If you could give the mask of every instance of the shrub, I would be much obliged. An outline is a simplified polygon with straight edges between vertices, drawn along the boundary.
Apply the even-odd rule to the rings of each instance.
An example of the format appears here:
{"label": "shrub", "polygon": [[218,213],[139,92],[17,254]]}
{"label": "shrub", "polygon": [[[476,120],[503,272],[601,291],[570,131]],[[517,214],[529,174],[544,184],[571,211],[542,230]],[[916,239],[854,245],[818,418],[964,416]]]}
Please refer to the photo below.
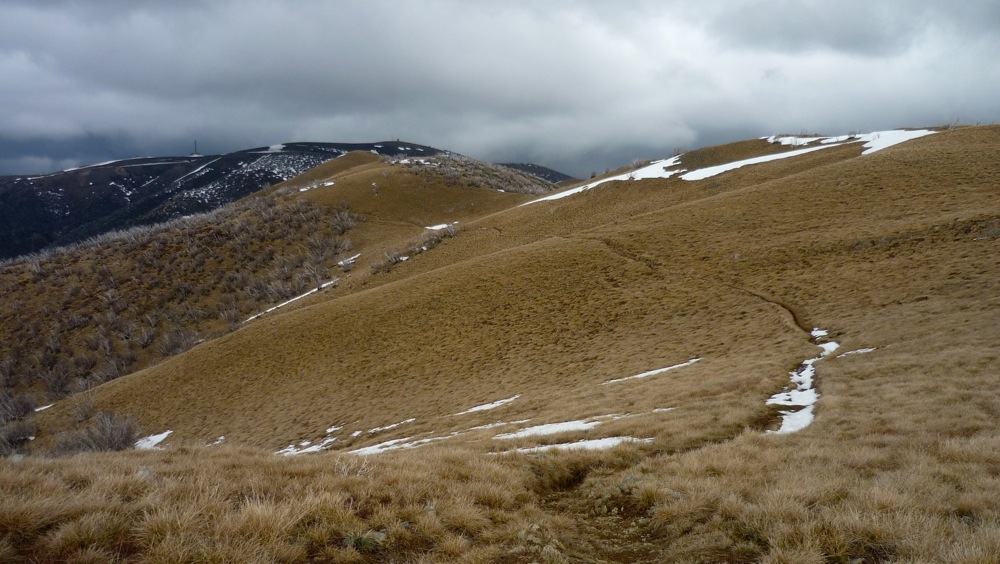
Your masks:
{"label": "shrub", "polygon": [[32,421],[16,421],[0,427],[0,456],[6,456],[15,453],[19,447],[33,439],[36,434],[38,429],[37,425]]}
{"label": "shrub", "polygon": [[197,344],[198,339],[197,334],[190,330],[179,328],[174,328],[164,333],[161,340],[158,345],[157,349],[163,357],[167,357],[175,355],[185,351]]}
{"label": "shrub", "polygon": [[31,414],[35,407],[35,401],[33,396],[27,393],[23,393],[15,395],[5,390],[0,390],[0,425],[16,420],[22,419]]}
{"label": "shrub", "polygon": [[53,453],[60,455],[66,455],[82,452],[119,451],[133,448],[136,441],[140,438],[141,430],[134,418],[109,411],[102,411],[95,416],[90,426],[81,430],[65,432],[60,435]]}
{"label": "shrub", "polygon": [[356,226],[361,219],[359,215],[351,213],[346,207],[341,207],[332,213],[330,220],[330,224],[335,233],[342,235]]}

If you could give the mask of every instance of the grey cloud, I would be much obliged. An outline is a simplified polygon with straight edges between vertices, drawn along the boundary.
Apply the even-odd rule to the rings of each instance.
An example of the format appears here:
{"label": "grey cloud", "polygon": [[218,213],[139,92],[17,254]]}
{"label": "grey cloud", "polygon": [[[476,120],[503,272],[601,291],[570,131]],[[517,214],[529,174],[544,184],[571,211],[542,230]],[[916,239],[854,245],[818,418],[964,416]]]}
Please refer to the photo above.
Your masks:
{"label": "grey cloud", "polygon": [[373,141],[399,137],[491,160],[528,159],[580,176],[641,157],[663,156],[675,146],[691,147],[777,131],[865,129],[998,120],[1000,111],[989,95],[1000,82],[998,11],[993,2],[964,2],[955,8],[928,1],[838,2],[736,0],[725,2],[642,1],[624,5],[597,1],[509,2],[418,1],[401,3],[244,0],[161,2],[110,1],[7,2],[0,32],[0,174],[20,164],[176,152],[197,138],[206,151],[218,152],[286,141]]}

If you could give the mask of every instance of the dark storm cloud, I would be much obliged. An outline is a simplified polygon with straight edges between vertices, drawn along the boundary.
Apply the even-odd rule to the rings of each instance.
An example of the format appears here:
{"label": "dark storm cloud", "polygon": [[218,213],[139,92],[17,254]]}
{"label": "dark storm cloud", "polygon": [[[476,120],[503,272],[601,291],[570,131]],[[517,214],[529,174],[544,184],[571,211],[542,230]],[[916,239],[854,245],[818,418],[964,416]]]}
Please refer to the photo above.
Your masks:
{"label": "dark storm cloud", "polygon": [[672,150],[780,131],[842,131],[997,120],[1000,114],[992,95],[999,83],[1000,11],[992,2],[964,2],[955,7],[936,2],[786,1],[668,2],[477,2],[428,0],[406,2],[238,1],[68,1],[5,3],[0,36],[0,173],[32,172],[108,158],[188,152],[194,138],[205,151],[219,152],[292,140],[363,141],[402,138],[492,160],[528,159],[579,175],[623,164],[635,157],[663,156]]}

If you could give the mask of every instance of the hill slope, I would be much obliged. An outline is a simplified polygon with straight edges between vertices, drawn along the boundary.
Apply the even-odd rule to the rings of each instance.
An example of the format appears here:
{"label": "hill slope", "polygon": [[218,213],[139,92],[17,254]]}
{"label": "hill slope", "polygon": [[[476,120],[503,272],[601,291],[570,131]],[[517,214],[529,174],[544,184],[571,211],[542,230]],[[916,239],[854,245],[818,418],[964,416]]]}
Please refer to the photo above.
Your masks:
{"label": "hill slope", "polygon": [[138,158],[99,164],[38,176],[0,176],[0,258],[14,257],[55,245],[64,245],[110,231],[171,220],[190,214],[207,212],[264,188],[294,177],[311,168],[352,151],[365,151],[388,156],[404,155],[429,156],[441,152],[434,148],[403,142],[394,141],[368,144],[336,143],[291,143],[250,149],[222,155]]}
{"label": "hill slope", "polygon": [[[320,207],[338,199],[379,220],[365,222],[372,239],[400,244],[433,223],[460,221],[459,235],[387,269],[356,270],[333,292],[319,293],[136,374],[93,389],[94,406],[135,415],[149,434],[169,431],[167,451],[112,459],[122,480],[147,464],[159,481],[137,487],[141,501],[114,510],[127,517],[179,490],[189,468],[209,484],[226,474],[224,490],[195,489],[186,496],[239,507],[221,526],[201,521],[188,532],[219,558],[234,547],[224,539],[263,514],[278,534],[257,545],[264,558],[374,560],[389,558],[503,561],[987,561],[995,559],[1000,513],[995,497],[1000,439],[995,423],[1000,305],[996,273],[1000,227],[1000,127],[975,127],[941,132],[863,155],[862,142],[846,139],[806,149],[760,139],[693,152],[629,178],[585,185],[565,197],[540,201],[484,188],[465,202],[404,165],[343,170],[334,182],[302,193]],[[71,551],[72,515],[53,519],[63,536],[13,536],[11,553]],[[130,550],[172,554],[164,521],[144,520]],[[36,416],[45,429],[64,426],[73,406],[64,401]],[[273,452],[332,451],[285,462],[225,445],[253,445]],[[84,472],[81,460],[52,462],[47,471],[62,477]],[[316,493],[336,497],[337,516],[319,509]],[[9,483],[21,483],[44,464],[30,460]],[[53,485],[36,497],[70,495],[70,486]],[[341,464],[344,472],[323,482],[321,467]],[[780,433],[790,414],[803,423],[795,433]],[[387,453],[361,459],[341,453]],[[223,447],[200,448],[224,435]],[[173,516],[188,506],[172,500]]]}

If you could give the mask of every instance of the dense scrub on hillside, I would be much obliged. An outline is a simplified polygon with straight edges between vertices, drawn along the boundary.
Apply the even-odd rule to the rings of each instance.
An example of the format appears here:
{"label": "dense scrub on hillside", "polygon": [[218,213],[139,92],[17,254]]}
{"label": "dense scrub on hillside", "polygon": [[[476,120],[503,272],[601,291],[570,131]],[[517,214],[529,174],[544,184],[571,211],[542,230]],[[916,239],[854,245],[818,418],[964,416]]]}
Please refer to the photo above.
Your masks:
{"label": "dense scrub on hillside", "polygon": [[[0,426],[23,420],[36,405],[88,389],[187,350],[201,340],[227,333],[264,308],[335,280],[340,256],[352,247],[346,233],[362,219],[344,207],[326,210],[287,191],[252,197],[213,212],[153,226],[106,234],[78,245],[8,261],[0,265],[0,287],[10,299],[3,304],[0,319]],[[22,430],[7,430],[9,446],[29,435]]]}
{"label": "dense scrub on hillside", "polygon": [[429,158],[415,159],[402,157],[396,158],[386,158],[386,162],[394,162],[405,165],[418,173],[442,177],[446,185],[451,186],[461,183],[474,187],[486,187],[507,192],[527,194],[542,194],[555,189],[555,185],[530,174],[504,166],[485,162],[455,154],[448,153]]}

